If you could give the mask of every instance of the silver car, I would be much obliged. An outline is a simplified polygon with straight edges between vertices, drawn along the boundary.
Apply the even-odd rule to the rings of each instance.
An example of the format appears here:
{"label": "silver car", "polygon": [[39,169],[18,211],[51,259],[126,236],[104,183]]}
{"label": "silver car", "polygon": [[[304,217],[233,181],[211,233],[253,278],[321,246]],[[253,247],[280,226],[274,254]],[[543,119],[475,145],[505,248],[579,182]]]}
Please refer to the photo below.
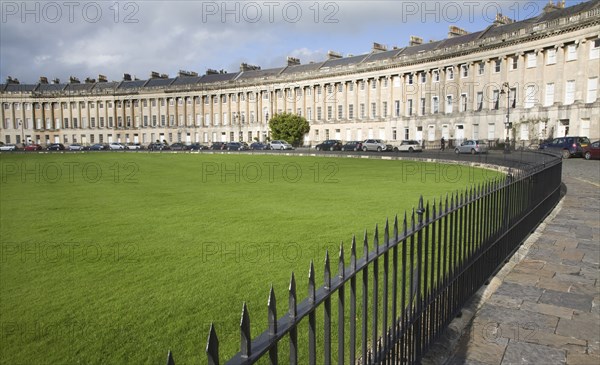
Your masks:
{"label": "silver car", "polygon": [[113,142],[109,144],[109,149],[112,150],[124,150],[125,148],[125,146],[123,144],[115,142]]}
{"label": "silver car", "polygon": [[379,152],[391,150],[393,146],[385,144],[383,140],[378,139],[367,139],[362,143],[362,147],[363,151],[375,150]]}
{"label": "silver car", "polygon": [[474,140],[467,140],[462,143],[458,146],[454,150],[456,154],[465,153],[475,154],[482,153],[487,153],[487,145],[482,142],[484,141]]}
{"label": "silver car", "polygon": [[270,142],[270,149],[275,150],[293,150],[293,148],[287,141],[283,140],[274,140]]}
{"label": "silver car", "polygon": [[84,146],[80,144],[76,143],[72,143],[74,144],[69,145],[68,149],[71,151],[82,151],[84,150]]}
{"label": "silver car", "polygon": [[13,151],[17,150],[17,146],[13,144],[8,144],[0,146],[0,151]]}

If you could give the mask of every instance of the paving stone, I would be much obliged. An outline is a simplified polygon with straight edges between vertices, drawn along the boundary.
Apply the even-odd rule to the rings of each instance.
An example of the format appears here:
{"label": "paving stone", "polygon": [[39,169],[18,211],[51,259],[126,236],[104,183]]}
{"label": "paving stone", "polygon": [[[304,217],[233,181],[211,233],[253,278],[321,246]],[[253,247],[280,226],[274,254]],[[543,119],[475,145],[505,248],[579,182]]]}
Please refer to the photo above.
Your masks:
{"label": "paving stone", "polygon": [[580,266],[576,265],[570,265],[560,264],[558,265],[548,265],[548,268],[552,268],[556,273],[569,274],[578,274],[581,270]]}
{"label": "paving stone", "polygon": [[535,285],[538,287],[544,289],[548,289],[557,291],[561,291],[568,292],[571,287],[573,284],[566,282],[559,281],[552,278],[553,279],[547,279],[543,277],[541,277],[539,282]]}
{"label": "paving stone", "polygon": [[497,342],[483,341],[464,341],[459,345],[458,352],[465,359],[474,363],[472,364],[480,363],[497,365],[501,363],[508,341],[506,339]]}
{"label": "paving stone", "polygon": [[577,352],[585,353],[587,348],[587,341],[546,332],[529,330],[525,329],[520,332],[518,337],[516,340],[548,346],[555,348]]}
{"label": "paving stone", "polygon": [[533,323],[538,330],[552,333],[553,334],[559,319],[558,317],[516,309],[509,309],[490,305],[486,305],[477,313],[474,319],[474,323],[479,324],[483,324],[492,322],[496,322],[501,326],[505,326],[505,328],[519,328],[526,325],[528,329],[532,327],[528,325]]}
{"label": "paving stone", "polygon": [[598,326],[598,322],[583,321],[573,320],[567,320],[561,318],[556,329],[556,334],[575,338],[585,340],[589,342],[598,341],[600,338],[600,327]]}
{"label": "paving stone", "polygon": [[556,306],[575,309],[582,311],[589,311],[591,308],[593,297],[586,295],[572,293],[568,293],[550,290],[546,290],[539,299],[539,303],[550,304]]}
{"label": "paving stone", "polygon": [[563,274],[557,273],[554,278],[555,279],[561,281],[572,283],[584,284],[589,285],[594,285],[596,280],[592,279],[586,278],[582,276],[578,275]]}
{"label": "paving stone", "polygon": [[592,296],[598,294],[600,289],[599,290],[598,286],[592,285],[588,285],[573,283],[570,288],[569,292],[577,294]]}
{"label": "paving stone", "polygon": [[520,285],[515,283],[505,282],[500,285],[500,287],[496,290],[495,294],[499,295],[503,295],[524,300],[535,302],[539,299],[543,292],[543,290],[534,286],[537,283],[532,283],[529,285]]}
{"label": "paving stone", "polygon": [[525,283],[525,284],[534,286],[539,280],[541,276],[534,274],[528,274],[516,272],[512,271],[504,278],[505,282],[521,283]]}
{"label": "paving stone", "polygon": [[560,256],[564,261],[577,262],[581,261],[584,256],[584,253],[576,250],[577,249],[572,249],[574,250],[565,250]]}
{"label": "paving stone", "polygon": [[567,364],[570,365],[596,365],[600,364],[600,356],[593,354],[572,354],[568,353],[567,356]]}
{"label": "paving stone", "polygon": [[507,348],[501,365],[533,364],[562,364],[566,363],[566,351],[553,348],[546,346],[535,344],[511,341]]}
{"label": "paving stone", "polygon": [[524,301],[520,307],[520,309],[554,316],[567,319],[572,319],[574,310],[570,308],[566,308],[561,306],[552,305],[541,303],[536,303]]}
{"label": "paving stone", "polygon": [[524,299],[518,298],[510,296],[498,294],[494,293],[486,302],[488,304],[512,309],[519,308]]}

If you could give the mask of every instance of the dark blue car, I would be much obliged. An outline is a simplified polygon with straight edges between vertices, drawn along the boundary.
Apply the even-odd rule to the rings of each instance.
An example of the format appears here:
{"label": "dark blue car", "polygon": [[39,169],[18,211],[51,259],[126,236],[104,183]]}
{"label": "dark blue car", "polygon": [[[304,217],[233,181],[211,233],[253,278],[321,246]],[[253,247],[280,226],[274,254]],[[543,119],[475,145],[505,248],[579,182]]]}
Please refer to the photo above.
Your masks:
{"label": "dark blue car", "polygon": [[573,137],[561,137],[555,138],[551,140],[546,141],[540,144],[539,149],[552,150],[560,153],[563,158],[566,159],[570,157],[579,157],[583,156],[584,149],[589,146],[590,140],[586,137],[579,137],[575,136]]}

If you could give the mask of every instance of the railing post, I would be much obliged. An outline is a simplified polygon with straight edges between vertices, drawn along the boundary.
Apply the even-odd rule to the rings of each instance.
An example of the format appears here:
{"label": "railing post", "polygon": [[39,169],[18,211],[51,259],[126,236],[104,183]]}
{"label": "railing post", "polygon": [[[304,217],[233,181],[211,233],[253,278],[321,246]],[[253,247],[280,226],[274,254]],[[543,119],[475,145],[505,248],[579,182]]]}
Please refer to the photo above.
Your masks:
{"label": "railing post", "polygon": [[211,323],[209,334],[207,341],[206,350],[209,365],[219,365],[218,342],[218,338],[215,331],[214,324]]}
{"label": "railing post", "polygon": [[[271,286],[267,307],[268,307],[268,311],[269,333],[271,338],[274,338],[277,334],[278,330],[277,325],[276,302],[276,298],[272,284]],[[278,347],[276,342],[269,350],[269,355],[271,365],[278,365]]]}
{"label": "railing post", "polygon": [[[296,285],[295,276],[293,272],[292,273],[289,286],[289,297],[288,314],[291,321],[295,322],[297,314],[297,308]],[[298,359],[297,355],[298,351],[297,326],[295,324],[290,330],[290,340],[289,361],[290,365],[297,365]]]}

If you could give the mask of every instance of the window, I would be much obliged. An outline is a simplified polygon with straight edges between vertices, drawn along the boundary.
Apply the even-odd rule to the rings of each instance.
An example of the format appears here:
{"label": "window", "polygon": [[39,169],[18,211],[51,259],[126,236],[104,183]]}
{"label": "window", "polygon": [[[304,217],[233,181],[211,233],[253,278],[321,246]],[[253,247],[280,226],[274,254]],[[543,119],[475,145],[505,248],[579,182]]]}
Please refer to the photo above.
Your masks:
{"label": "window", "polygon": [[527,68],[532,68],[536,67],[537,63],[537,56],[536,54],[532,52],[527,54]]}
{"label": "window", "polygon": [[494,90],[493,93],[493,104],[492,109],[497,110],[499,109],[499,90]]}
{"label": "window", "polygon": [[438,82],[440,81],[440,77],[439,70],[433,70],[432,74],[433,82]]}
{"label": "window", "polygon": [[437,96],[433,96],[435,97],[432,97],[432,107],[431,111],[433,114],[437,114],[439,111],[439,99]]}
{"label": "window", "polygon": [[385,119],[387,116],[387,109],[388,105],[386,101],[385,100],[382,104],[382,115]]}
{"label": "window", "polygon": [[338,105],[338,119],[343,119],[343,105]]}
{"label": "window", "polygon": [[535,85],[527,85],[525,99],[524,107],[527,108],[531,108],[534,106],[535,102]]}
{"label": "window", "polygon": [[518,56],[512,56],[514,57],[510,57],[510,70],[516,70],[518,67]]}
{"label": "window", "polygon": [[283,95],[282,96],[282,92],[281,90],[277,90],[276,94],[278,99],[282,99]]}
{"label": "window", "polygon": [[478,65],[478,75],[483,75],[485,71],[485,63],[483,62],[479,62]]}
{"label": "window", "polygon": [[464,78],[468,77],[469,70],[469,66],[467,65],[461,65],[461,77]]}
{"label": "window", "polygon": [[314,88],[316,88],[317,94],[317,95],[321,95],[322,94],[322,90],[320,85],[318,85]]}
{"label": "window", "polygon": [[496,59],[494,62],[494,71],[495,73],[499,73],[501,70],[501,61],[500,59]]}
{"label": "window", "polygon": [[400,87],[401,83],[401,78],[398,76],[394,76],[393,79],[393,86],[396,87]]}
{"label": "window", "polygon": [[[170,106],[174,106],[174,100],[173,98],[169,98],[169,104]],[[120,102],[118,106],[119,108],[120,106]]]}
{"label": "window", "polygon": [[590,42],[590,50],[589,59],[599,59],[600,57],[600,38],[598,39],[596,39]]}
{"label": "window", "polygon": [[495,139],[495,124],[488,124],[488,139],[491,140]]}
{"label": "window", "polygon": [[327,120],[331,120],[332,118],[332,106],[327,106]]}
{"label": "window", "polygon": [[381,87],[386,88],[388,87],[388,78],[386,77],[387,78],[383,78],[383,86]]}
{"label": "window", "polygon": [[544,106],[549,106],[553,105],[554,101],[554,83],[547,83],[545,87],[545,95]]}
{"label": "window", "polygon": [[328,85],[327,86],[327,94],[331,94],[333,93],[333,89],[331,84],[330,84]]}
{"label": "window", "polygon": [[394,103],[394,115],[395,117],[399,117],[400,115],[400,102],[399,100],[395,100]]}
{"label": "window", "polygon": [[426,99],[424,98],[420,98],[420,115],[425,115],[426,111]]}
{"label": "window", "polygon": [[308,120],[312,120],[313,119],[312,114],[312,109],[311,107],[307,107],[306,114],[307,112],[307,118]]}
{"label": "window", "polygon": [[552,48],[546,51],[546,65],[549,65],[556,64],[556,49]]}
{"label": "window", "polygon": [[406,79],[406,83],[409,85],[412,85],[413,83],[413,74],[408,74]]}
{"label": "window", "polygon": [[420,81],[422,84],[426,83],[427,78],[427,74],[425,72],[421,72],[420,75]]}
{"label": "window", "polygon": [[564,104],[567,105],[573,104],[575,97],[575,80],[569,80],[566,82],[565,95],[565,100]]}
{"label": "window", "polygon": [[447,95],[446,100],[446,109],[445,107],[446,114],[452,113],[453,109],[453,99],[452,95]]}
{"label": "window", "polygon": [[567,54],[566,61],[572,61],[577,59],[577,47],[575,44],[571,44],[567,46]]}
{"label": "window", "polygon": [[353,104],[349,104],[348,107],[348,117],[349,119],[353,119],[354,115],[354,108]]}
{"label": "window", "polygon": [[412,116],[413,112],[413,101],[412,99],[408,99],[407,102],[407,116]]}
{"label": "window", "polygon": [[360,105],[360,118],[363,119],[364,119],[366,114],[365,105],[366,104],[362,103]]}
{"label": "window", "polygon": [[374,103],[371,103],[371,116],[372,118],[376,118],[377,114],[376,103],[372,102]]}
{"label": "window", "polygon": [[317,120],[322,120],[322,109],[321,107],[317,107],[316,111],[317,115]]}
{"label": "window", "polygon": [[476,111],[481,111],[483,107],[483,92],[477,92],[477,98]]}
{"label": "window", "polygon": [[446,79],[449,80],[453,80],[454,78],[454,71],[453,67],[448,67],[446,70]]}
{"label": "window", "polygon": [[377,85],[377,80],[373,79],[371,82],[371,89],[374,89],[372,90],[376,89]]}
{"label": "window", "polygon": [[591,103],[595,102],[597,98],[598,82],[598,77],[591,77],[593,78],[588,78],[587,87],[587,92],[586,103]]}
{"label": "window", "polygon": [[359,84],[360,86],[360,90],[363,91],[365,90],[365,81],[363,80],[361,80]]}
{"label": "window", "polygon": [[468,95],[463,93],[460,97],[460,111],[463,112],[467,111],[468,100],[467,96]]}

